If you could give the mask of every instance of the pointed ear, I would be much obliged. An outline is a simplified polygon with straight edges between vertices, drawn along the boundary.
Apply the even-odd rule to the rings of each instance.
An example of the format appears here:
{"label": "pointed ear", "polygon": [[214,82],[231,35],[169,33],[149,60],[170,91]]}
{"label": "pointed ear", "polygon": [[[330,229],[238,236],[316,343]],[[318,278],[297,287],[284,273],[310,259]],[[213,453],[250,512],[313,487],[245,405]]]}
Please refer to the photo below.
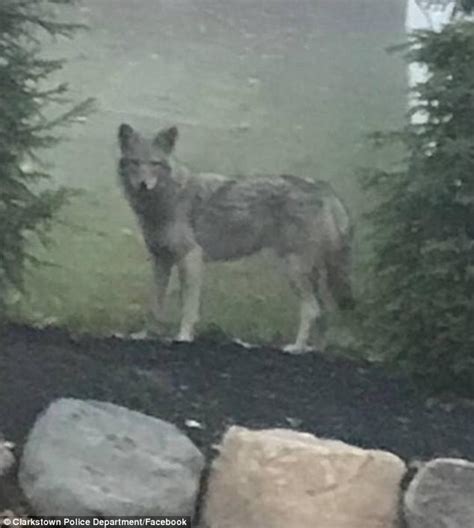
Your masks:
{"label": "pointed ear", "polygon": [[122,151],[126,149],[129,145],[131,139],[135,134],[135,132],[131,126],[127,124],[122,124],[119,126],[118,133],[118,139],[120,147]]}
{"label": "pointed ear", "polygon": [[167,154],[171,153],[174,148],[178,135],[178,130],[176,126],[162,130],[157,134],[154,140],[155,145],[159,146],[163,151]]}

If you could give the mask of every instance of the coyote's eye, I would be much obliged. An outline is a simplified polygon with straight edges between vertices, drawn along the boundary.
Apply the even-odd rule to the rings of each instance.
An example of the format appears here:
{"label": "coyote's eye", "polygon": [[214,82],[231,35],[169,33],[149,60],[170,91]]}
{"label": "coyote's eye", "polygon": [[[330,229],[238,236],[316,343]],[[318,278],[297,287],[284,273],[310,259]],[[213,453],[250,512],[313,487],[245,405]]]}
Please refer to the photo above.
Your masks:
{"label": "coyote's eye", "polygon": [[121,158],[119,163],[120,165],[121,170],[134,169],[138,169],[140,164],[139,161],[140,160],[128,158],[124,157],[126,158]]}
{"label": "coyote's eye", "polygon": [[151,160],[150,163],[151,166],[159,168],[168,169],[169,167],[169,166],[165,161],[159,160]]}

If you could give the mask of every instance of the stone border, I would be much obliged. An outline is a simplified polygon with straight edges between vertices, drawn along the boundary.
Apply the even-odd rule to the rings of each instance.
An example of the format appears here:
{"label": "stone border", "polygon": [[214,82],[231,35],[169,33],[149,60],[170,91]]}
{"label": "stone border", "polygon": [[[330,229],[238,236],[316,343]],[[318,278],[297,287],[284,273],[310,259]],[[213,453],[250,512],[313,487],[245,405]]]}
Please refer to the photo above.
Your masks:
{"label": "stone border", "polygon": [[[440,458],[417,464],[415,476],[409,480],[410,468],[397,456],[386,451],[362,449],[337,440],[321,439],[307,433],[286,429],[254,430],[233,426],[225,433],[207,478],[203,478],[196,505],[201,517],[200,528],[395,528],[403,525],[409,528],[474,528],[474,462],[462,459]],[[16,469],[12,444],[4,441],[0,443],[0,484],[13,477]],[[15,516],[13,511],[0,512],[0,517]]]}

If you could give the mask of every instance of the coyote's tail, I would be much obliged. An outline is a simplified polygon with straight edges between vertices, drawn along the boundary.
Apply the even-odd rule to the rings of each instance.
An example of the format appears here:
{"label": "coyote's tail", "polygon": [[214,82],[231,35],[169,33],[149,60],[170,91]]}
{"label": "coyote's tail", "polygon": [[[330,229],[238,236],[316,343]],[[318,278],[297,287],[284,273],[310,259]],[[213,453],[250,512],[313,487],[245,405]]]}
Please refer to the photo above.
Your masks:
{"label": "coyote's tail", "polygon": [[353,230],[353,225],[347,209],[339,198],[335,195],[328,198],[324,207],[324,218],[327,231],[327,245],[325,259],[327,283],[331,293],[336,303],[340,309],[352,309],[355,304],[351,281],[351,261]]}

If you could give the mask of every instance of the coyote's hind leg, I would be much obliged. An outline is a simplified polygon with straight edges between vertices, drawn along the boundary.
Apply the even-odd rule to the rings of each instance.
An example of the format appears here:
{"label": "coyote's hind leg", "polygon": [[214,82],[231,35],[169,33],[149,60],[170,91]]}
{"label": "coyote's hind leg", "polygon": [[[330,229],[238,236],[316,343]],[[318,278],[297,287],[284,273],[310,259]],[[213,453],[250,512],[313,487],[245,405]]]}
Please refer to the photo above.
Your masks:
{"label": "coyote's hind leg", "polygon": [[314,282],[311,276],[311,269],[306,269],[302,258],[297,255],[293,254],[288,256],[286,260],[288,277],[291,285],[300,300],[300,310],[299,325],[296,337],[295,342],[284,347],[284,351],[288,353],[297,354],[308,352],[311,350],[308,346],[308,342],[312,327],[321,314],[320,306],[315,294],[314,287]]}

